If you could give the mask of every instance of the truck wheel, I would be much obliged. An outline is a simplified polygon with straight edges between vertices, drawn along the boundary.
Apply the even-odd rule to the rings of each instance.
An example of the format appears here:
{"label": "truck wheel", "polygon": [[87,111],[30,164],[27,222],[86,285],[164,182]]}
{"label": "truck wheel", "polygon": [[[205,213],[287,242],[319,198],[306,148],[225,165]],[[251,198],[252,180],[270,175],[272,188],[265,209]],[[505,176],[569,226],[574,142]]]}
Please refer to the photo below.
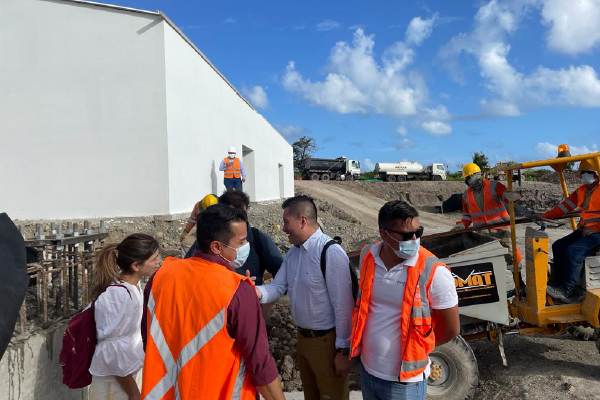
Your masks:
{"label": "truck wheel", "polygon": [[569,326],[567,329],[568,332],[574,336],[585,341],[590,341],[594,340],[594,328],[592,327],[576,326]]}
{"label": "truck wheel", "polygon": [[427,395],[427,400],[468,400],[473,399],[478,383],[478,370],[477,361],[473,352],[469,345],[461,336],[457,336],[451,341],[439,347],[436,347],[429,355],[431,362],[431,373],[428,380]]}
{"label": "truck wheel", "polygon": [[405,175],[400,175],[397,177],[397,181],[400,182],[407,181],[407,176]]}
{"label": "truck wheel", "polygon": [[441,181],[442,179],[443,178],[439,175],[434,175],[432,180],[435,181]]}
{"label": "truck wheel", "polygon": [[321,175],[321,179],[325,181],[329,181],[330,179],[330,178],[329,174],[325,173],[326,174]]}
{"label": "truck wheel", "polygon": [[345,176],[345,180],[348,181],[353,181],[353,175],[350,174],[346,174]]}
{"label": "truck wheel", "polygon": [[313,173],[310,175],[310,179],[313,180],[319,180],[320,177],[319,174],[315,173]]}
{"label": "truck wheel", "polygon": [[389,182],[395,182],[396,180],[396,176],[392,175],[387,175],[386,180]]}

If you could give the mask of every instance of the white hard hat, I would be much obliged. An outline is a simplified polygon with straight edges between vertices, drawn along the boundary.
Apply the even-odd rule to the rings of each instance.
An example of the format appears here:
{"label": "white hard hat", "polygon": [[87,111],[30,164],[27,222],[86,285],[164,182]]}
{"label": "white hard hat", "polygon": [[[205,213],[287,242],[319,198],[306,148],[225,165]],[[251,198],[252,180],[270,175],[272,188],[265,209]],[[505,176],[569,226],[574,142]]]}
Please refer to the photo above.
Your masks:
{"label": "white hard hat", "polygon": [[228,151],[228,153],[236,153],[236,150],[234,146],[231,146]]}

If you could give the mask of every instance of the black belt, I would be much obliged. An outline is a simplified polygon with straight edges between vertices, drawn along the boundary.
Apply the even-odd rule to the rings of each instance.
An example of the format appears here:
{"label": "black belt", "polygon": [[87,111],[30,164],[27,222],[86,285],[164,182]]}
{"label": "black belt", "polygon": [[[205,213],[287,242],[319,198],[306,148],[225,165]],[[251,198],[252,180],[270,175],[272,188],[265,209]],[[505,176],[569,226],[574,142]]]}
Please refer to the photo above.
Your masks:
{"label": "black belt", "polygon": [[303,337],[308,338],[313,338],[325,336],[327,333],[335,331],[335,327],[329,329],[323,330],[316,330],[306,329],[298,327],[298,331]]}

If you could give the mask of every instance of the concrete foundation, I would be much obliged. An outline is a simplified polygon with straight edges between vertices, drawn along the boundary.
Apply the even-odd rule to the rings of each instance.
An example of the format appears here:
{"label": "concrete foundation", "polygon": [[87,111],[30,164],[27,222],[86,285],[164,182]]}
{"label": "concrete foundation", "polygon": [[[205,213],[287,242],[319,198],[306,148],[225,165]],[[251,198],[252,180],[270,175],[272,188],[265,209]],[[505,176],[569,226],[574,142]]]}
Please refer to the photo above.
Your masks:
{"label": "concrete foundation", "polygon": [[62,345],[62,337],[67,325],[67,321],[55,325],[52,329],[40,331],[20,340],[14,340],[9,346],[0,362],[0,400],[37,400],[41,399],[54,400],[87,400],[87,389],[72,390],[67,388],[62,382],[62,373],[59,361],[59,356]]}

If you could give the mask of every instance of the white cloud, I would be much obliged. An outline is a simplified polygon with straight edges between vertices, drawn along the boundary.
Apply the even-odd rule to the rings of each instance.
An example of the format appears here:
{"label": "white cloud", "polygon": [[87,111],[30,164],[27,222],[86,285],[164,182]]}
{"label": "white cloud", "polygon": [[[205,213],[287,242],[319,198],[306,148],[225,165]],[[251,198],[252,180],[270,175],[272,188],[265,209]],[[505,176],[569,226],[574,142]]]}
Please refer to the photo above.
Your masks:
{"label": "white cloud", "polygon": [[396,149],[409,149],[414,148],[414,142],[407,138],[403,138],[395,145]]}
{"label": "white cloud", "polygon": [[[540,142],[535,145],[534,149],[536,153],[537,153],[545,158],[555,158],[558,153],[558,145],[547,142]],[[589,147],[585,146],[569,146],[571,155],[588,154],[586,153],[598,152],[598,145],[595,143]]]}
{"label": "white cloud", "polygon": [[248,90],[247,86],[242,88],[242,92],[256,108],[264,109],[268,107],[269,103],[267,95],[264,89],[260,86],[254,86]]}
{"label": "white cloud", "polygon": [[404,137],[408,136],[408,134],[407,129],[403,126],[399,126],[396,131],[397,131],[400,137]]}
{"label": "white cloud", "polygon": [[522,19],[539,4],[537,0],[522,0],[510,2],[491,1],[482,6],[476,14],[474,27],[471,32],[459,34],[451,39],[449,43],[440,50],[440,56],[450,68],[455,78],[460,81],[461,77],[457,74],[458,58],[462,52],[477,58],[480,74],[493,98],[482,98],[481,103],[481,111],[486,114],[502,116],[515,116],[534,108],[546,106],[563,106],[600,107],[600,80],[592,67],[586,65],[576,66],[554,70],[541,66],[528,75],[518,71],[507,59],[511,48],[507,38],[517,30]]}
{"label": "white cloud", "polygon": [[412,44],[419,45],[426,39],[431,35],[433,28],[434,23],[437,18],[438,14],[435,14],[432,18],[423,20],[421,17],[416,17],[412,19],[408,26],[405,34],[407,43]]}
{"label": "white cloud", "polygon": [[372,162],[371,159],[367,158],[365,158],[362,163],[361,165],[362,165],[361,171],[365,172],[369,171],[373,171],[375,167],[375,163]]}
{"label": "white cloud", "polygon": [[298,139],[309,131],[305,128],[297,125],[275,125],[276,130],[284,137],[289,140]]}
{"label": "white cloud", "polygon": [[580,53],[589,51],[594,47],[600,43],[600,0],[544,0],[541,12],[543,23],[549,26],[550,30],[547,39],[548,45],[551,49],[573,55]]}
{"label": "white cloud", "polygon": [[339,28],[340,27],[340,23],[334,20],[328,19],[325,20],[316,25],[316,29],[319,31],[327,31]]}
{"label": "white cloud", "polygon": [[237,23],[237,20],[232,18],[228,18],[223,21],[223,24],[233,24]]}
{"label": "white cloud", "polygon": [[452,131],[451,126],[447,123],[440,121],[428,121],[421,123],[421,127],[427,132],[436,137],[449,135]]}

